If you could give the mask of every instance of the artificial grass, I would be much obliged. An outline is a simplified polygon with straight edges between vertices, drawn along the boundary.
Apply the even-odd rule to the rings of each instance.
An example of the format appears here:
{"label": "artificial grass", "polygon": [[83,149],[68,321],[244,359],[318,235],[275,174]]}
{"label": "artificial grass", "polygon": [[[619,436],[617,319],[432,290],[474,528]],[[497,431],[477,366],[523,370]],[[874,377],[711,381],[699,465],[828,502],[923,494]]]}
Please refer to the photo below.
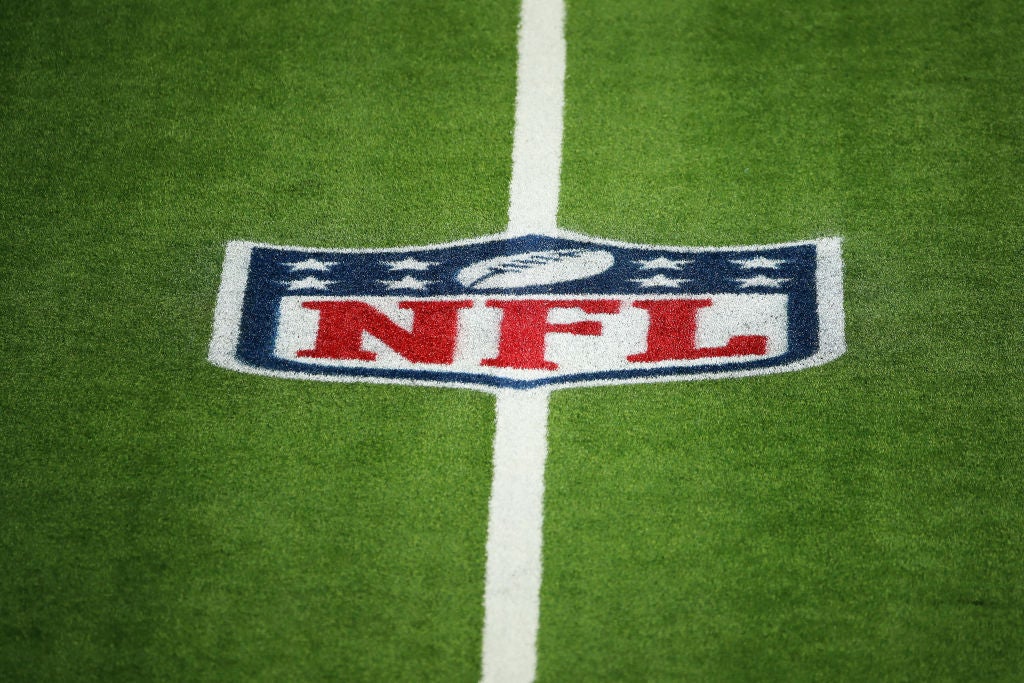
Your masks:
{"label": "artificial grass", "polygon": [[574,6],[567,25],[570,50],[561,224],[609,237],[666,243],[741,244],[834,235],[844,237],[848,353],[827,366],[799,373],[746,380],[560,392],[553,399],[539,679],[630,680],[1017,680],[1024,669],[1020,640],[1024,618],[1022,507],[1020,326],[1021,297],[1013,271],[1022,246],[1020,95],[1024,17],[1013,3],[737,3],[598,3]]}
{"label": "artificial grass", "polygon": [[267,381],[226,373],[205,361],[225,241],[239,238],[313,245],[381,245],[469,235],[502,226],[506,212],[514,90],[516,7],[503,5],[397,4],[260,3],[242,6],[126,2],[4,5],[2,129],[5,311],[0,339],[4,361],[3,438],[0,678],[7,680],[379,680],[470,679],[477,677],[493,406],[481,393]]}
{"label": "artificial grass", "polygon": [[[8,680],[474,680],[478,675],[493,398],[471,391],[290,382],[228,373],[205,362],[224,242],[234,238],[310,246],[370,247],[437,242],[500,231],[505,225],[515,84],[516,3],[422,3],[10,3],[0,6],[0,155],[7,181],[0,194],[3,227],[3,476],[0,480],[0,676]],[[1023,674],[1020,292],[1023,14],[1015,3],[599,2],[569,4],[566,127],[560,224],[567,229],[638,242],[697,245],[766,243],[837,234],[844,238],[848,354],[829,365],[799,373],[751,379],[557,391],[552,398],[538,680],[1017,680]]]}

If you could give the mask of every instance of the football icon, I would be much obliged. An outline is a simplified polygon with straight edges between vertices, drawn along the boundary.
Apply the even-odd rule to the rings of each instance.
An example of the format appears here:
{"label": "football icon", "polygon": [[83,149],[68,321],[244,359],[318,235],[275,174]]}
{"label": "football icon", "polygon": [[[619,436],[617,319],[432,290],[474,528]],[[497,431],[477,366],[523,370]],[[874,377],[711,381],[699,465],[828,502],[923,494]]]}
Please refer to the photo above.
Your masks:
{"label": "football icon", "polygon": [[462,285],[475,289],[495,289],[518,288],[553,284],[591,277],[606,271],[614,264],[614,257],[609,251],[585,249],[557,249],[559,250],[538,251],[502,256],[478,262],[464,268],[455,277]]}

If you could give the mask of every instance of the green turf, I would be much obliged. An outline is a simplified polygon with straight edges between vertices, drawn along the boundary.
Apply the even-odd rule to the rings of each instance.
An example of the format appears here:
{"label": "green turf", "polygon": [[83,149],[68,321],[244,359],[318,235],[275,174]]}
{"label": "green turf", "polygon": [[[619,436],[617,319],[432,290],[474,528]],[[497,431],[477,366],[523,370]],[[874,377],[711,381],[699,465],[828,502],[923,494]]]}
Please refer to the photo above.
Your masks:
{"label": "green turf", "polygon": [[493,400],[479,393],[279,381],[227,373],[205,362],[224,243],[232,238],[312,245],[370,246],[462,237],[502,228],[506,215],[514,89],[516,8],[505,4],[397,3],[190,3],[4,4],[2,9],[2,136],[5,315],[0,333],[4,361],[3,436],[0,678],[7,680],[471,680],[478,675]]}
{"label": "green turf", "polygon": [[1024,79],[1024,14],[1015,3],[830,3],[826,2],[638,3],[595,2],[573,5],[568,28],[570,51],[561,223],[568,228],[611,237],[675,244],[744,244],[838,234],[845,239],[848,355],[827,366],[795,374],[746,380],[560,392],[553,401],[540,668],[542,680],[1019,680],[1024,674],[1024,468],[1022,464],[1019,258],[1024,255],[1020,84]]}
{"label": "green turf", "polygon": [[[515,83],[515,2],[82,2],[0,3],[0,190],[3,392],[0,408],[0,679],[29,681],[474,680],[478,675],[493,398],[469,391],[295,382],[233,374],[205,362],[225,241],[243,239],[312,246],[369,247],[436,242],[499,231],[505,224]],[[1014,681],[1024,678],[1024,520],[1020,266],[1024,212],[1024,10],[1015,2],[615,2],[596,0],[569,4],[565,156],[560,221],[565,228],[631,241],[699,245],[762,243],[838,234],[845,239],[848,354],[830,365],[798,373],[751,379],[559,391],[552,398],[539,680]]]}

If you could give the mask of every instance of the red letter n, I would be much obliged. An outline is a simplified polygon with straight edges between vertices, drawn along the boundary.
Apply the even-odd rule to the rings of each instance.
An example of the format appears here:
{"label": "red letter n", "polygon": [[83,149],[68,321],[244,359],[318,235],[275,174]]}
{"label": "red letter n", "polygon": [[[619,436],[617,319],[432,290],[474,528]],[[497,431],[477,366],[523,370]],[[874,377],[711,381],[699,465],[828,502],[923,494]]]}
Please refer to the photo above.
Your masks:
{"label": "red letter n", "polygon": [[696,348],[697,316],[699,309],[712,306],[712,299],[666,299],[662,300],[636,300],[633,306],[649,310],[650,318],[646,352],[627,356],[629,362],[647,362],[747,355],[765,355],[767,347],[767,336],[743,335],[731,337],[725,346]]}
{"label": "red letter n", "polygon": [[548,323],[548,312],[554,308],[578,308],[587,313],[618,313],[621,303],[615,300],[488,300],[486,306],[503,309],[503,315],[500,328],[498,354],[496,358],[482,360],[481,364],[486,366],[525,369],[557,369],[558,364],[545,360],[546,335],[554,332],[598,337],[602,332],[602,324],[597,321],[582,321],[571,323]]}
{"label": "red letter n", "polygon": [[347,300],[343,301],[306,301],[302,307],[321,312],[315,348],[297,351],[298,357],[373,361],[377,354],[362,349],[363,332],[367,332],[411,362],[418,363],[452,364],[458,328],[458,310],[472,306],[472,301],[405,301],[398,304],[400,308],[414,311],[412,331],[402,328],[377,309],[362,301]]}

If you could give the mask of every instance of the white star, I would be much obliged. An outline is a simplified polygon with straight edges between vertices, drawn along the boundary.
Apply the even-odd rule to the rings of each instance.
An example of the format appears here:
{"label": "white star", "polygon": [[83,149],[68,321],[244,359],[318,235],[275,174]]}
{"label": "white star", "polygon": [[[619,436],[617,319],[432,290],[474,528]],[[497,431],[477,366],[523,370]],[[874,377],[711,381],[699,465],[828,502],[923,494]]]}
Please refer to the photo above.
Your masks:
{"label": "white star", "polygon": [[648,278],[632,279],[631,281],[636,283],[641,287],[668,287],[677,288],[681,286],[681,283],[690,281],[688,279],[678,278],[670,278],[660,274]]}
{"label": "white star", "polygon": [[328,285],[333,284],[335,281],[325,281],[313,276],[307,276],[306,278],[296,281],[287,282],[288,290],[309,289],[327,289]]}
{"label": "white star", "polygon": [[777,269],[779,265],[787,261],[780,259],[771,259],[760,256],[748,259],[731,259],[730,261],[744,269]]}
{"label": "white star", "polygon": [[778,287],[783,283],[789,281],[789,278],[772,278],[762,275],[757,275],[750,278],[735,278],[741,287]]}
{"label": "white star", "polygon": [[337,265],[337,262],[330,262],[320,261],[316,259],[310,258],[304,261],[284,264],[290,268],[292,272],[303,270],[312,270],[322,272],[327,272],[332,266]]}
{"label": "white star", "polygon": [[378,281],[386,285],[390,289],[416,289],[421,290],[426,289],[426,285],[436,281],[419,280],[411,276],[408,275],[400,280],[395,281],[383,280]]}
{"label": "white star", "polygon": [[388,262],[384,262],[392,271],[411,270],[421,271],[429,269],[431,266],[439,264],[436,262],[430,262],[422,261],[409,257],[400,261]]}
{"label": "white star", "polygon": [[667,269],[680,270],[686,265],[693,262],[692,260],[684,259],[674,260],[663,257],[659,257],[654,259],[639,260],[635,260],[634,263],[641,264],[639,269],[653,269],[651,270]]}

